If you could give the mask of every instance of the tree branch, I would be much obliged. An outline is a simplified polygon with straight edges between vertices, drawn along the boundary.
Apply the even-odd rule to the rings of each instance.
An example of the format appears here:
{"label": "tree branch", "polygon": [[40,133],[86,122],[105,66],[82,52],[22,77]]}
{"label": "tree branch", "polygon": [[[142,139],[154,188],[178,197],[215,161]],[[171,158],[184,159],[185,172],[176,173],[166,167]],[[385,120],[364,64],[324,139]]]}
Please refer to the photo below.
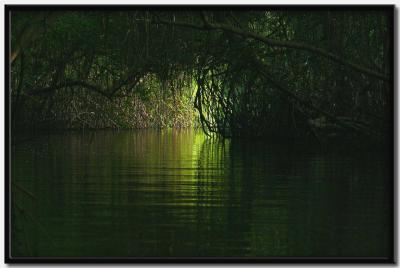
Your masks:
{"label": "tree branch", "polygon": [[10,57],[10,63],[12,64],[22,51],[33,41],[45,30],[45,26],[53,22],[56,17],[60,14],[56,12],[51,12],[49,13],[40,13],[32,20],[27,23],[19,35],[18,35],[14,45],[13,46]]}
{"label": "tree branch", "polygon": [[79,86],[80,87],[86,88],[98,93],[103,96],[109,99],[111,99],[111,94],[102,89],[98,86],[87,83],[83,81],[67,80],[65,83],[47,87],[46,88],[36,89],[32,90],[27,93],[29,95],[43,95],[51,92],[58,89],[62,88]]}
{"label": "tree branch", "polygon": [[252,32],[246,31],[226,25],[213,23],[209,22],[204,14],[202,14],[202,18],[205,23],[201,26],[189,23],[183,22],[174,22],[158,20],[155,23],[170,25],[174,25],[184,27],[193,28],[201,30],[220,30],[233,33],[241,36],[247,38],[249,38],[260,41],[270,46],[275,47],[281,47],[301,50],[306,51],[317,54],[321,56],[329,59],[340,64],[348,67],[359,72],[367,75],[372,76],[380,80],[389,81],[389,76],[375,71],[368,68],[345,59],[337,55],[320,48],[308,44],[292,41],[283,41],[267,38],[258,34]]}
{"label": "tree branch", "polygon": [[136,74],[128,76],[128,78],[121,82],[109,91],[102,88],[100,86],[91,84],[84,81],[74,80],[66,80],[65,83],[38,89],[33,89],[26,94],[30,95],[43,95],[54,91],[61,88],[72,87],[80,87],[84,88],[89,89],[111,100],[114,95],[124,86],[131,84],[134,86],[137,84],[140,78],[140,72],[137,72]]}

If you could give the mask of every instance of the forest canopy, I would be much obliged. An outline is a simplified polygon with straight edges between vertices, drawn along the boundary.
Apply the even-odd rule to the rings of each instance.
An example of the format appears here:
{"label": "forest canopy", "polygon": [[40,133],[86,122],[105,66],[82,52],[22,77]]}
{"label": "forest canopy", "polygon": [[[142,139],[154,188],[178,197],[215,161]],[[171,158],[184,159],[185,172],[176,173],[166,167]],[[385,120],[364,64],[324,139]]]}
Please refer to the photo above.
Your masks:
{"label": "forest canopy", "polygon": [[359,137],[380,140],[391,132],[392,95],[391,78],[392,50],[391,13],[386,10],[343,10],[286,10],[240,9],[236,8],[201,10],[172,9],[158,10],[132,7],[132,10],[99,11],[15,11],[11,13],[11,109],[13,130],[34,129],[185,127],[201,126],[206,134],[216,134],[223,137],[255,137],[310,136],[320,139],[338,136]]}

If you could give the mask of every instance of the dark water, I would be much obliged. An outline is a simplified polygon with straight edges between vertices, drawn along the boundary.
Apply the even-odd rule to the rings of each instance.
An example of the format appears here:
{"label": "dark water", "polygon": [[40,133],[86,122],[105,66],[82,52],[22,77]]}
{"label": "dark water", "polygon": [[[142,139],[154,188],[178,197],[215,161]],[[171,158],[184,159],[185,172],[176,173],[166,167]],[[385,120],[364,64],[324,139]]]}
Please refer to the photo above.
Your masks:
{"label": "dark water", "polygon": [[[12,256],[112,257],[143,256],[327,256],[384,257],[389,255],[391,239],[391,192],[392,174],[389,154],[357,150],[353,148],[330,150],[289,143],[248,142],[230,141],[221,142],[206,138],[201,132],[168,130],[164,131],[113,131],[80,132],[46,136],[12,147],[13,212],[12,217]],[[23,192],[20,186],[32,193],[34,198]]]}

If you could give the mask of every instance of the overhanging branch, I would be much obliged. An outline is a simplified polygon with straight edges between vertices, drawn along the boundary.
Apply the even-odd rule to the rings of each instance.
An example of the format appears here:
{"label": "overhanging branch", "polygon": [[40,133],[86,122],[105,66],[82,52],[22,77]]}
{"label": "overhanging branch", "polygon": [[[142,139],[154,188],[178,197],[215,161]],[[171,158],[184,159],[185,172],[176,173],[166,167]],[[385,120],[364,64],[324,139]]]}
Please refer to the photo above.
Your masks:
{"label": "overhanging branch", "polygon": [[255,33],[232,27],[227,25],[212,23],[208,21],[203,13],[202,19],[206,22],[201,25],[196,25],[191,23],[183,22],[175,22],[158,20],[153,23],[158,23],[168,25],[174,25],[188,28],[192,28],[202,30],[220,30],[236,34],[241,36],[245,38],[249,38],[260,41],[267,45],[274,47],[280,47],[292,49],[296,49],[306,51],[317,54],[340,64],[348,67],[363,74],[374,77],[380,80],[389,81],[389,76],[375,71],[370,69],[366,67],[345,59],[335,54],[318,47],[303,43],[292,41],[285,41],[277,40],[265,37]]}

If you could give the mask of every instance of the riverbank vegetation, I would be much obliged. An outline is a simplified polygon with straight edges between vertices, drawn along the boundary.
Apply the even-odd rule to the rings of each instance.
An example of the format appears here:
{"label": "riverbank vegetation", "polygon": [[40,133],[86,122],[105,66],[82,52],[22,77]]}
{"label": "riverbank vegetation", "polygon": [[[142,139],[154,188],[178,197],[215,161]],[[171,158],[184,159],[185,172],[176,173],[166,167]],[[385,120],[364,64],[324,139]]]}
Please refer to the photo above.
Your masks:
{"label": "riverbank vegetation", "polygon": [[16,11],[11,14],[11,116],[12,129],[17,132],[23,129],[48,129],[182,127],[201,126],[206,134],[216,134],[223,137],[311,137],[321,141],[336,138],[384,140],[391,132],[393,106],[391,80],[392,35],[391,30],[391,13],[386,10],[311,10],[305,11],[269,10],[153,10],[140,9],[119,11]]}

